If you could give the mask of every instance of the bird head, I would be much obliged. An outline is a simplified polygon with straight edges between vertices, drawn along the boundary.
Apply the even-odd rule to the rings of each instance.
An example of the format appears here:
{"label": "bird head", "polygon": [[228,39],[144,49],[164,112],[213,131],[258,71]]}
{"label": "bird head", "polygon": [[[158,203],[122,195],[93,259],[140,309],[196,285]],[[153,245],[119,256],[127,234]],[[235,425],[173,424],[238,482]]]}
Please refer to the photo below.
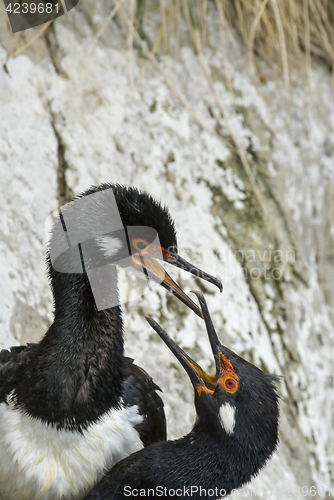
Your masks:
{"label": "bird head", "polygon": [[[101,269],[107,264],[113,264],[120,267],[129,268],[160,284],[198,314],[202,316],[201,310],[169,275],[159,262],[164,261],[187,271],[200,278],[212,283],[222,290],[222,282],[217,278],[202,271],[181,257],[177,251],[177,243],[175,226],[168,210],[146,193],[135,188],[117,185],[103,184],[98,187],[91,187],[63,209],[58,222],[54,227],[49,245],[49,252],[52,265],[55,270],[67,273],[87,273],[90,280],[94,270]],[[103,274],[99,272],[98,281],[103,284]]]}
{"label": "bird head", "polygon": [[219,340],[211,319],[204,296],[199,292],[194,292],[198,297],[205,323],[215,363],[216,373],[212,375],[207,374],[188,354],[184,352],[152,318],[146,316],[147,320],[174,354],[187,373],[194,388],[197,417],[196,425],[215,436],[215,440],[229,441],[236,447],[243,450],[251,456],[252,450],[261,463],[265,462],[276,448],[278,441],[278,425],[279,413],[277,392],[273,382],[277,381],[277,377],[267,374],[223,345]]}

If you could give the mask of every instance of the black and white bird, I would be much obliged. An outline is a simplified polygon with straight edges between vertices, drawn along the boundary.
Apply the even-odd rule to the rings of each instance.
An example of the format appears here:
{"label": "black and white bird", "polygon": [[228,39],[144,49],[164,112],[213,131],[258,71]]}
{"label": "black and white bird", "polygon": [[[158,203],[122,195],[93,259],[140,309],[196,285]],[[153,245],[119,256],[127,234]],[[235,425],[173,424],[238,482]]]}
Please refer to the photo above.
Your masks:
{"label": "black and white bird", "polygon": [[158,388],[144,371],[123,355],[123,331],[121,310],[118,302],[116,266],[131,267],[149,278],[158,282],[201,316],[201,311],[163,269],[156,259],[161,259],[197,275],[221,288],[219,280],[197,269],[177,254],[175,227],[167,209],[163,207],[149,195],[134,188],[117,185],[104,184],[89,189],[66,206],[55,223],[50,237],[47,261],[49,277],[54,300],[54,322],[39,343],[11,348],[0,352],[0,500],[67,500],[83,498],[102,475],[121,459],[153,442],[166,439],[166,424],[162,400],[156,392]]}
{"label": "black and white bird", "polygon": [[278,441],[278,422],[279,416],[278,397],[274,384],[276,377],[265,373],[220,343],[210,317],[204,297],[196,291],[203,313],[216,367],[215,377],[207,374],[182,350],[152,318],[145,317],[174,354],[186,371],[193,385],[195,394],[196,420],[193,428],[189,434],[177,440],[155,443],[135,453],[116,464],[100,482],[86,496],[85,500],[119,500],[127,498],[140,497],[193,499],[198,500],[204,498],[224,498],[234,490],[245,484],[260,471],[277,447]]}

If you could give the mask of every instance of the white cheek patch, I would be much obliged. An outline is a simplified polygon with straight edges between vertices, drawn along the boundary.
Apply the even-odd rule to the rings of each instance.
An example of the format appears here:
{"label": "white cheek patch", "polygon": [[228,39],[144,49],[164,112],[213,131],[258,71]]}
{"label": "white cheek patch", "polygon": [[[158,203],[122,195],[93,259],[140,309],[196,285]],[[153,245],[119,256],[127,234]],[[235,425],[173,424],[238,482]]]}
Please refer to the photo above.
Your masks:
{"label": "white cheek patch", "polygon": [[106,258],[114,256],[122,247],[123,245],[122,241],[118,238],[109,236],[100,236],[95,238],[95,240],[100,247],[104,254]]}
{"label": "white cheek patch", "polygon": [[220,421],[222,426],[227,434],[232,435],[234,430],[235,424],[235,407],[230,405],[229,403],[225,403],[220,407],[219,414]]}

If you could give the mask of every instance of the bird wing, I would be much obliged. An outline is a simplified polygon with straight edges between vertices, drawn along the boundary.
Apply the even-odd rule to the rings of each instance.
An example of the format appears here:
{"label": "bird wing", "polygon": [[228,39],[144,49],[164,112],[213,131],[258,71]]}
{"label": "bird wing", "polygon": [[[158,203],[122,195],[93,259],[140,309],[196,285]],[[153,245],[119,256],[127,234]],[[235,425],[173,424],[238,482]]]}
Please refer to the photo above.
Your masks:
{"label": "bird wing", "polygon": [[8,350],[4,349],[0,351],[0,403],[5,401],[8,394],[14,389],[16,384],[19,379],[22,368],[30,361],[36,346],[36,344],[27,344],[29,345],[16,346],[12,347]]}
{"label": "bird wing", "polygon": [[141,439],[145,446],[152,443],[166,439],[166,420],[164,410],[164,405],[162,400],[156,391],[162,391],[153,381],[153,380],[144,370],[133,363],[133,359],[125,357],[123,367],[123,399],[126,406],[138,405],[138,413],[144,417],[142,422],[134,427],[139,433]]}

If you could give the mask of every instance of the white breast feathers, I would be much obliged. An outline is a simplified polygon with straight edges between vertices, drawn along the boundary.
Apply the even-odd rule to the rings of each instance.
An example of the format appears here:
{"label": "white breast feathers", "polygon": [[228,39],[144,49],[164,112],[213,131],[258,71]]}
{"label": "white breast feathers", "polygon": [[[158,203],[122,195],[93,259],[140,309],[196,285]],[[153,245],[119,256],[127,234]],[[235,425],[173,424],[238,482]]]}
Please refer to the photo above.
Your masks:
{"label": "white breast feathers", "polygon": [[142,418],[137,411],[137,406],[107,412],[95,423],[90,425],[88,429],[82,432],[57,429],[25,414],[13,406],[9,400],[9,404],[0,403],[0,499],[5,500],[68,500],[81,499],[101,477],[103,473],[123,458],[143,447],[138,432],[132,427],[141,422]]}

